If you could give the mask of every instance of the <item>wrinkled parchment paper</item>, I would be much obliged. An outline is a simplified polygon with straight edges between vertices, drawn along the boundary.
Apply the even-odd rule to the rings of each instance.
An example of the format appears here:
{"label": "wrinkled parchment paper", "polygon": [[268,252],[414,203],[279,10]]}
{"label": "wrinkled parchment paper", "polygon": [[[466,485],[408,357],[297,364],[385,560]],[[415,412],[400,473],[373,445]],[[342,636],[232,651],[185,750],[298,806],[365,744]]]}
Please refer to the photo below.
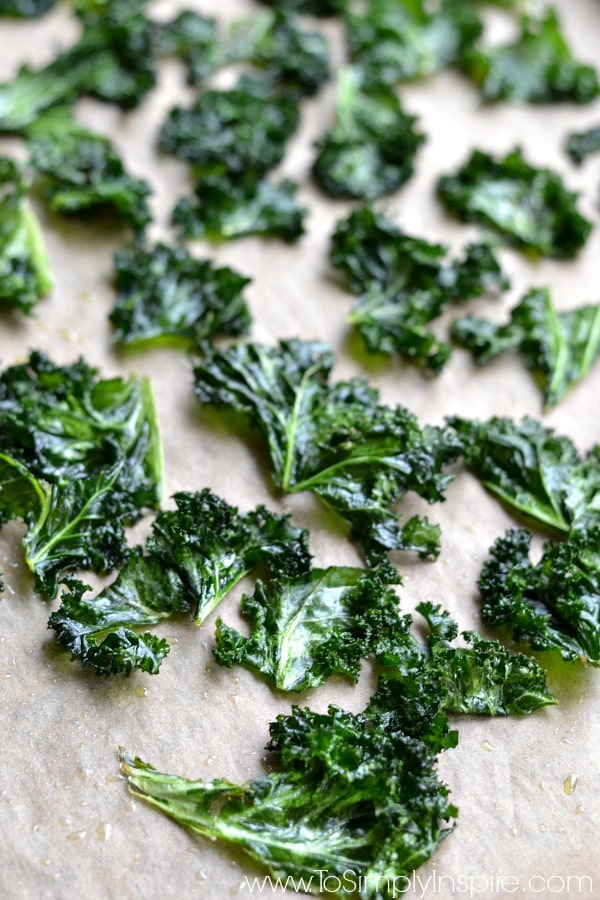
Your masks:
{"label": "wrinkled parchment paper", "polygon": [[[4,900],[89,897],[98,900],[149,898],[221,898],[259,896],[244,879],[263,874],[243,854],[193,836],[131,796],[118,771],[118,744],[164,771],[205,779],[220,776],[239,781],[262,773],[268,723],[296,702],[324,711],[331,701],[360,711],[375,681],[367,665],[358,687],[335,679],[307,696],[277,694],[249,671],[217,667],[210,654],[215,615],[200,629],[186,622],[161,627],[173,646],[159,676],[101,679],[69,661],[45,627],[52,605],[37,597],[22,563],[21,528],[10,524],[0,535],[0,563],[8,587],[0,602],[0,897]],[[590,896],[600,888],[597,809],[600,672],[553,661],[548,679],[561,704],[524,719],[459,718],[460,746],[441,757],[439,769],[460,809],[459,824],[408,892],[410,898]],[[113,301],[110,283],[113,252],[130,238],[114,226],[65,221],[41,211],[56,287],[31,318],[5,313],[0,318],[0,364],[19,363],[33,347],[43,349],[58,363],[69,363],[81,354],[107,376],[135,371],[153,378],[165,452],[167,493],[208,487],[245,511],[260,502],[292,513],[295,522],[310,529],[315,565],[360,564],[359,556],[333,518],[309,495],[279,499],[271,490],[260,441],[251,444],[223,418],[199,406],[192,395],[191,362],[178,350],[115,351],[107,319]],[[332,119],[333,87],[304,104],[302,131],[292,144],[280,172],[301,182],[300,200],[309,206],[308,234],[295,246],[249,238],[214,248],[196,241],[193,252],[233,266],[253,279],[247,293],[254,321],[250,338],[273,344],[280,337],[321,338],[338,350],[337,379],[365,372],[387,402],[405,404],[424,421],[442,422],[444,415],[542,417],[541,396],[519,361],[507,355],[481,371],[458,349],[441,376],[432,381],[401,361],[377,362],[365,355],[344,321],[352,299],[335,284],[327,259],[329,234],[352,205],[323,199],[308,180],[312,142]],[[381,205],[406,231],[459,248],[477,236],[477,229],[450,222],[434,199],[434,178],[461,165],[474,146],[501,154],[520,143],[531,162],[564,171],[569,187],[582,191],[581,210],[599,223],[600,157],[575,170],[561,149],[565,133],[600,122],[600,106],[481,107],[477,92],[455,72],[401,89],[406,109],[418,115],[429,139],[418,155],[416,176]],[[516,521],[469,475],[460,471],[444,502],[427,510],[442,525],[443,551],[436,564],[396,557],[405,581],[400,594],[406,611],[423,598],[445,604],[463,627],[479,627],[476,580],[489,545]],[[148,178],[154,187],[152,239],[170,239],[169,210],[188,185],[186,166],[155,151],[156,132],[169,107],[192,96],[179,65],[164,65],[159,87],[130,115],[92,100],[79,103],[78,114],[88,125],[111,136],[133,174]],[[469,308],[501,320],[529,286],[550,286],[560,310],[599,300],[600,228],[596,228],[576,262],[529,261],[510,249],[501,253],[514,287],[501,301],[482,300]],[[0,79],[7,80],[23,60],[39,66],[78,33],[65,4],[41,21],[0,24]],[[542,420],[573,438],[582,452],[599,440],[600,365]],[[557,4],[571,44],[583,60],[599,63],[600,11],[598,0],[561,0]],[[251,0],[224,0],[219,4],[188,1],[201,12],[231,18],[258,10]],[[492,37],[501,39],[510,33],[507,17],[488,9]],[[217,614],[235,625],[241,588],[224,601]],[[341,55],[341,38],[334,23],[316,23],[329,35],[337,60]],[[184,5],[166,0],[149,6],[156,16],[168,17]],[[0,151],[26,157],[19,140],[2,138]],[[406,514],[425,510],[422,501],[408,498]],[[145,536],[148,520],[134,529],[132,542]],[[265,888],[263,896],[293,896]]]}

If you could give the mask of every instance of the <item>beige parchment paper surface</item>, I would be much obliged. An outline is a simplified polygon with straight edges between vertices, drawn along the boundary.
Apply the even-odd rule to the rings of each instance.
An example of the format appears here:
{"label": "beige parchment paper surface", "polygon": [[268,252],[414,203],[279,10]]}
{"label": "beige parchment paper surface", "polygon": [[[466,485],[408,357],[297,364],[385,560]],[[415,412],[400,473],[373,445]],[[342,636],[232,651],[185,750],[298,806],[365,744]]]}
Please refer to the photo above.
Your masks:
{"label": "beige parchment paper surface", "polygon": [[[214,615],[200,630],[188,623],[168,623],[160,630],[173,644],[159,676],[100,679],[68,661],[45,625],[52,608],[36,596],[22,562],[21,529],[11,524],[0,535],[0,562],[8,588],[0,600],[0,896],[2,900],[179,898],[209,900],[253,895],[244,878],[262,873],[241,854],[193,836],[131,796],[118,773],[118,744],[162,770],[193,777],[243,780],[261,773],[269,722],[292,702],[245,670],[219,668],[211,658]],[[460,810],[458,828],[442,845],[407,896],[437,898],[470,896],[460,878],[475,878],[473,896],[590,897],[600,886],[598,783],[600,672],[553,660],[548,677],[560,705],[524,719],[460,718],[460,747],[443,755],[439,768]],[[3,313],[0,319],[0,359],[3,366],[22,361],[31,348],[44,349],[59,364],[81,355],[107,375],[139,371],[153,378],[166,460],[166,506],[174,491],[210,488],[245,511],[260,502],[292,514],[295,522],[309,528],[316,565],[361,563],[338,523],[309,496],[278,498],[271,489],[262,445],[194,401],[190,361],[178,350],[115,351],[107,318],[112,302],[112,253],[130,237],[107,223],[65,222],[40,209],[56,285],[31,318]],[[249,238],[214,248],[196,241],[193,252],[233,266],[253,279],[247,293],[254,321],[250,338],[269,343],[290,336],[326,339],[339,354],[335,378],[366,373],[386,402],[406,404],[424,421],[441,422],[447,414],[534,416],[572,437],[582,452],[599,440],[600,366],[548,415],[542,415],[541,396],[518,360],[506,356],[480,371],[461,350],[435,381],[397,360],[383,363],[365,356],[344,321],[352,299],[336,285],[326,258],[330,233],[352,205],[323,199],[309,182],[312,142],[332,119],[333,86],[304,106],[302,131],[292,144],[280,172],[301,182],[300,198],[310,209],[307,235],[295,246]],[[562,152],[564,134],[600,122],[600,106],[481,107],[476,91],[455,72],[401,89],[406,109],[419,115],[429,139],[418,155],[416,175],[405,187],[379,205],[407,231],[460,248],[478,232],[448,220],[434,198],[435,177],[459,166],[474,145],[500,154],[520,143],[532,162],[562,170],[570,187],[582,191],[581,209],[599,223],[600,157],[575,170]],[[443,551],[435,564],[396,557],[404,579],[401,596],[406,611],[423,598],[444,603],[464,628],[479,627],[476,580],[490,543],[515,522],[467,473],[459,472],[444,502],[427,510],[442,525]],[[159,87],[131,114],[88,100],[78,105],[80,119],[113,138],[132,173],[149,178],[154,188],[151,239],[173,239],[168,224],[171,206],[188,185],[186,167],[155,152],[156,132],[168,108],[191,97],[180,66],[164,65]],[[576,262],[530,261],[510,249],[501,253],[514,287],[501,301],[481,301],[471,307],[500,321],[528,287],[549,285],[560,310],[599,299],[600,228],[596,228]],[[78,29],[65,7],[60,6],[42,21],[0,24],[0,80],[8,79],[22,61],[40,65],[75,37]],[[599,62],[600,6],[597,0],[557,1],[569,40],[582,59]],[[358,687],[337,679],[294,701],[323,711],[331,701],[358,712],[375,683],[367,665]],[[218,4],[189,1],[187,5],[227,19],[254,13],[259,7],[248,0],[223,0]],[[498,39],[510,32],[505,15],[489,10],[490,34]],[[235,625],[241,589],[225,600],[218,613]],[[151,13],[167,18],[184,4],[164,1],[150,5]],[[337,60],[341,56],[339,33],[333,23],[316,23],[329,35]],[[26,158],[21,142],[3,137],[0,151]],[[145,535],[150,517],[131,533],[132,543]],[[405,512],[424,511],[422,502],[408,498]],[[515,882],[498,887],[498,876],[514,876]],[[568,776],[577,783],[569,795],[563,787]]]}

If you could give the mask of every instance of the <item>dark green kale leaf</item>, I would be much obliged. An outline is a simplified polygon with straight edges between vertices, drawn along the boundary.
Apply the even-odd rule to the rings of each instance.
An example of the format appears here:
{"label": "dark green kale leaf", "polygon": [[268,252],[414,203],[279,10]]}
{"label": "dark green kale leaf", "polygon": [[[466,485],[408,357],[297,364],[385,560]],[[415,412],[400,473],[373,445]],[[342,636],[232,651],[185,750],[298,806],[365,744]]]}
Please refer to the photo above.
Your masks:
{"label": "dark green kale leaf", "polygon": [[237,663],[262,673],[281,691],[302,691],[319,686],[332,674],[343,674],[357,681],[360,670],[360,660],[374,654],[380,654],[408,639],[406,622],[397,614],[397,595],[386,586],[390,573],[381,574],[348,567],[331,567],[327,569],[314,569],[301,576],[277,578],[268,585],[259,580],[253,597],[243,596],[241,610],[253,625],[250,637],[245,637],[219,619],[217,623],[215,655],[218,662],[229,667]]}
{"label": "dark green kale leaf", "polygon": [[75,121],[69,109],[52,109],[28,130],[28,137],[32,167],[38,175],[42,194],[55,212],[71,216],[87,216],[99,210],[108,209],[127,222],[137,231],[142,231],[151,219],[147,201],[151,188],[145,180],[133,177],[127,173],[120,158],[108,138],[94,133]]}
{"label": "dark green kale leaf", "polygon": [[303,14],[324,18],[335,16],[343,12],[346,8],[348,4],[348,0],[261,0],[278,12],[286,14],[294,13]]}
{"label": "dark green kale leaf", "polygon": [[43,112],[53,106],[67,103],[87,94],[129,108],[136,106],[156,82],[156,69],[152,51],[151,27],[139,4],[126,0],[111,0],[97,8],[82,11],[83,34],[72,47],[59,53],[56,58],[43,69],[33,70],[23,65],[12,81],[0,85],[0,131],[21,132],[36,121]]}
{"label": "dark green kale leaf", "polygon": [[320,187],[330,197],[373,199],[392,192],[406,182],[414,172],[413,160],[418,149],[425,140],[424,135],[415,128],[416,118],[404,112],[396,94],[385,85],[366,81],[358,69],[349,67],[342,70],[338,78],[335,127],[320,138],[315,145],[318,152],[313,164],[313,174]]}
{"label": "dark green kale leaf", "polygon": [[41,16],[46,12],[55,4],[55,0],[0,0],[0,16],[9,16],[21,18],[31,18]]}
{"label": "dark green kale leaf", "polygon": [[238,786],[219,778],[211,782],[193,781],[160,773],[140,760],[121,752],[122,768],[133,792],[197,834],[237,845],[276,877],[302,879],[305,891],[319,892],[319,876],[340,880],[337,897],[359,894],[367,900],[389,900],[406,886],[406,876],[430,857],[443,837],[448,835],[457,812],[448,800],[448,790],[435,776],[435,754],[422,742],[408,736],[380,717],[351,714],[331,705],[326,715],[293,707],[291,715],[279,717],[270,727],[271,739],[267,748],[275,753],[280,764],[278,770]]}
{"label": "dark green kale leaf", "polygon": [[524,15],[520,17],[520,35],[514,43],[491,47],[477,47],[467,52],[463,61],[464,69],[471,79],[480,87],[484,101],[491,102],[502,100],[525,103],[537,103],[572,102],[583,104],[592,102],[600,92],[600,85],[597,74],[592,66],[582,64],[574,58],[563,34],[556,10],[548,6],[539,16]]}
{"label": "dark green kale leaf", "polygon": [[[138,634],[136,628],[155,624],[176,614],[188,614],[200,625],[238,581],[253,571],[264,570],[272,577],[297,576],[308,570],[310,563],[306,532],[291,525],[287,517],[269,512],[263,506],[244,514],[204,489],[201,493],[179,493],[174,496],[177,509],[160,512],[154,522],[144,550],[137,548],[131,552],[115,581],[94,597],[84,598],[85,586],[71,580],[69,593],[63,594],[60,609],[49,619],[49,626],[57,632],[58,643],[100,674],[128,672],[136,667],[155,675],[168,649],[167,643],[150,634]],[[25,483],[21,491],[26,492],[30,487]]]}
{"label": "dark green kale leaf", "polygon": [[498,539],[490,550],[491,558],[484,565],[478,582],[483,602],[482,618],[490,626],[509,626],[516,640],[525,642],[537,650],[558,650],[565,660],[583,659],[596,667],[600,665],[600,528],[598,524],[587,529],[574,530],[564,543],[545,542],[541,560],[533,565],[529,557],[531,535],[528,531],[513,529]]}
{"label": "dark green kale leaf", "polygon": [[294,88],[307,96],[313,95],[329,78],[329,54],[327,40],[320,32],[305,30],[296,17],[280,12],[265,11],[248,19],[234,23],[230,36],[231,46],[230,55],[237,60],[249,62],[261,68],[274,83]]}
{"label": "dark green kale leaf", "polygon": [[223,37],[219,33],[217,20],[188,9],[181,12],[172,20],[153,24],[154,29],[153,40],[156,51],[159,56],[176,56],[184,62],[190,83],[197,84],[212,74],[229,61]]}
{"label": "dark green kale leaf", "polygon": [[183,238],[206,238],[210,240],[230,239],[253,234],[257,234],[280,238],[291,243],[304,233],[304,219],[308,210],[297,205],[294,196],[296,185],[287,178],[276,185],[249,172],[245,172],[235,177],[229,174],[209,174],[202,176],[195,186],[193,198],[185,197],[179,200],[173,211],[172,222],[178,227]]}
{"label": "dark green kale leaf", "polygon": [[344,274],[349,289],[360,296],[347,319],[356,326],[369,352],[389,355],[398,351],[407,358],[421,363],[435,373],[440,371],[450,355],[451,348],[425,327],[445,310],[449,303],[457,302],[509,287],[491,248],[483,243],[466,246],[464,259],[443,263],[449,248],[410,236],[400,230],[391,220],[367,207],[362,207],[338,223],[331,240],[330,257],[332,264]]}
{"label": "dark green kale leaf", "polygon": [[437,742],[444,734],[444,713],[449,712],[466,714],[503,715],[527,714],[556,702],[547,687],[545,672],[533,658],[510,652],[497,641],[488,641],[472,630],[461,633],[468,646],[455,646],[451,643],[458,635],[457,625],[442,607],[424,601],[415,608],[425,619],[429,628],[426,645],[413,640],[413,645],[399,645],[399,651],[382,660],[389,668],[380,677],[378,689],[369,702],[367,713],[391,714],[397,726],[429,743],[432,739]]}
{"label": "dark green kale leaf", "polygon": [[32,353],[27,363],[8,368],[0,375],[0,431],[3,435],[2,462],[0,469],[0,521],[23,517],[28,529],[24,540],[27,564],[35,574],[37,590],[53,597],[61,575],[73,568],[89,567],[104,573],[123,560],[126,550],[123,526],[137,521],[143,509],[159,505],[162,488],[162,455],[150,383],[144,378],[97,380],[97,372],[81,360],[71,366],[57,367],[41,353]]}
{"label": "dark green kale leaf", "polygon": [[570,134],[567,139],[566,146],[566,151],[572,160],[579,166],[589,155],[600,152],[600,125],[583,132],[575,132]]}
{"label": "dark green kale leaf", "polygon": [[511,311],[510,320],[506,325],[497,325],[488,320],[470,315],[453,323],[452,336],[457,343],[471,351],[476,362],[481,366],[508,349],[516,350],[543,389],[545,406],[549,407],[557,404],[569,388],[587,374],[600,354],[600,304],[583,306],[561,313],[554,308],[549,291],[545,289],[531,289]]}
{"label": "dark green kale leaf", "polygon": [[572,258],[585,243],[593,227],[576,209],[577,194],[566,190],[559,175],[547,169],[537,168],[527,163],[518,148],[499,160],[481,151],[474,151],[470,158],[455,175],[443,176],[438,180],[438,196],[447,209],[462,221],[479,223],[499,233],[510,243],[520,248],[557,259]]}
{"label": "dark green kale leaf", "polygon": [[458,62],[482,32],[482,23],[472,4],[463,0],[440,0],[433,4],[418,0],[369,0],[360,14],[350,12],[346,16],[348,41],[351,58],[363,68],[369,81],[393,85],[398,82],[426,77],[444,67]]}
{"label": "dark green kale leaf", "polygon": [[586,458],[581,458],[571,440],[565,436],[560,436],[533,419],[526,418],[519,424],[509,419],[496,417],[484,423],[457,418],[449,419],[462,441],[464,458],[468,466],[487,488],[510,507],[544,525],[549,526],[564,534],[600,523],[600,445],[594,446]]}
{"label": "dark green kale leaf", "polygon": [[287,340],[272,348],[257,344],[240,344],[221,350],[207,348],[201,363],[195,369],[196,393],[201,402],[242,414],[262,433],[267,442],[276,486],[285,494],[311,490],[350,523],[371,564],[379,561],[389,549],[416,549],[422,555],[437,554],[438,528],[415,516],[402,526],[391,508],[411,489],[431,503],[440,500],[451,477],[442,474],[443,466],[456,457],[457,443],[445,430],[428,426],[421,429],[412,413],[401,407],[393,409],[378,403],[378,393],[359,378],[331,385],[327,382],[335,358],[323,343]]}
{"label": "dark green kale leaf", "polygon": [[41,298],[53,288],[49,262],[39,224],[25,197],[25,185],[23,177],[16,163],[7,157],[0,156],[0,302],[15,306],[27,314]]}
{"label": "dark green kale leaf", "polygon": [[250,315],[241,291],[251,281],[228,267],[216,267],[207,259],[197,260],[182,247],[169,247],[160,243],[150,247],[136,246],[119,250],[115,255],[115,286],[117,290],[116,304],[110,315],[115,341],[120,344],[155,343],[171,339],[180,339],[195,348],[202,341],[216,334],[241,335],[249,329]]}
{"label": "dark green kale leaf", "polygon": [[237,174],[250,170],[258,174],[263,174],[278,164],[284,156],[286,142],[299,125],[299,107],[295,92],[279,93],[268,79],[242,76],[235,87],[228,90],[207,89],[202,91],[190,109],[173,108],[161,129],[160,142],[163,149],[203,170]]}

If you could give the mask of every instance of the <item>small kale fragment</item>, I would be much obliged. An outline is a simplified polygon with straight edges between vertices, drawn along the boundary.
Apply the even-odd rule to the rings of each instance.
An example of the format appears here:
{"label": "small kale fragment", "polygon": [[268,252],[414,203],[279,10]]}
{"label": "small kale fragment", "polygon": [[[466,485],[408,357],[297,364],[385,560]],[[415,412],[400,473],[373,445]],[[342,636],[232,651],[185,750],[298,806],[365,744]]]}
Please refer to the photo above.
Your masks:
{"label": "small kale fragment", "polygon": [[559,175],[547,169],[537,168],[527,163],[518,147],[499,160],[484,152],[476,150],[455,175],[443,176],[438,180],[438,196],[447,209],[462,221],[479,223],[499,233],[510,243],[522,249],[557,259],[571,259],[585,243],[593,227],[576,209],[577,194],[566,190]]}
{"label": "small kale fragment", "polygon": [[451,348],[425,327],[442,313],[449,303],[460,302],[486,293],[505,289],[508,285],[491,248],[483,243],[466,246],[464,259],[445,263],[447,247],[406,235],[391,220],[367,207],[354,211],[337,225],[331,241],[330,260],[345,276],[349,289],[359,296],[347,320],[356,326],[369,352],[390,355],[396,351],[436,373],[440,371],[450,355]]}
{"label": "small kale fragment", "polygon": [[219,619],[217,623],[215,655],[219,663],[231,667],[237,662],[263,674],[281,691],[302,691],[319,686],[331,674],[342,674],[358,681],[361,659],[385,652],[407,638],[405,624],[397,612],[398,601],[394,592],[386,586],[387,576],[349,567],[331,567],[327,569],[314,569],[298,577],[279,577],[268,584],[258,581],[253,597],[243,596],[241,612],[253,624],[250,637],[245,637]]}
{"label": "small kale fragment", "polygon": [[126,550],[123,526],[137,521],[143,509],[156,506],[160,501],[162,486],[162,455],[150,383],[144,378],[98,380],[96,371],[81,360],[71,366],[57,367],[41,353],[32,353],[27,363],[10,367],[0,375],[0,429],[3,435],[2,462],[0,469],[0,522],[22,517],[29,528],[24,539],[27,563],[36,576],[36,589],[48,596],[55,595],[59,578],[72,568],[89,567],[105,573],[123,560]]}
{"label": "small kale fragment", "polygon": [[51,8],[55,4],[55,0],[0,0],[0,16],[10,16],[20,18],[31,18],[41,16]]}
{"label": "small kale fragment", "polygon": [[200,170],[234,173],[238,174],[247,170],[263,174],[278,164],[284,156],[286,142],[299,125],[299,110],[297,100],[293,92],[282,94],[265,78],[242,76],[235,87],[228,90],[208,89],[201,91],[191,109],[173,108],[161,128],[160,141],[162,149],[192,164]]}
{"label": "small kale fragment", "polygon": [[321,32],[304,30],[296,17],[278,12],[266,11],[248,19],[235,22],[229,38],[231,43],[230,54],[234,59],[251,63],[264,70],[267,77],[275,83],[295,89],[305,96],[313,95],[329,78],[329,56],[327,40]]}
{"label": "small kale fragment", "polygon": [[160,243],[149,247],[136,246],[119,250],[115,255],[115,286],[117,290],[116,304],[110,315],[115,341],[120,344],[155,343],[170,339],[180,339],[194,347],[215,334],[241,335],[247,331],[250,323],[250,315],[242,293],[249,280],[228,267],[216,267],[207,259],[195,259],[182,247],[169,247]]}
{"label": "small kale fragment", "polygon": [[176,614],[188,614],[200,625],[236,583],[252,571],[264,570],[274,577],[295,577],[308,570],[310,563],[306,532],[291,525],[287,517],[271,513],[262,506],[243,514],[207,490],[197,493],[182,492],[175,495],[176,510],[160,511],[155,520],[144,551],[139,547],[132,551],[114,582],[94,597],[84,598],[86,586],[71,579],[70,592],[62,595],[60,609],[50,617],[48,625],[56,630],[58,643],[99,674],[113,674],[139,668],[156,675],[169,648],[166,642],[150,634],[139,634],[136,628],[155,624]]}
{"label": "small kale fragment", "polygon": [[120,158],[108,138],[94,133],[75,121],[69,109],[52,109],[27,131],[32,167],[38,176],[42,194],[55,212],[71,216],[88,216],[95,211],[109,209],[132,226],[135,231],[142,231],[151,219],[147,198],[152,190],[145,180],[133,177],[127,173]]}
{"label": "small kale fragment", "polygon": [[582,132],[573,132],[568,136],[566,144],[566,151],[575,164],[579,165],[590,155],[600,152],[600,126],[597,126]]}
{"label": "small kale fragment", "polygon": [[458,62],[482,32],[482,23],[472,4],[463,0],[440,0],[433,5],[421,0],[368,0],[363,12],[346,14],[348,41],[351,58],[363,69],[370,81],[392,85],[398,82],[426,77],[446,66]]}
{"label": "small kale fragment", "polygon": [[600,530],[597,525],[588,529],[575,530],[563,544],[547,541],[538,564],[532,563],[529,556],[531,535],[528,531],[513,529],[497,540],[490,551],[491,557],[484,565],[478,582],[483,602],[482,616],[486,624],[509,626],[516,640],[526,642],[535,650],[558,650],[565,660],[584,659],[594,666],[600,666]]}
{"label": "small kale fragment", "polygon": [[237,176],[218,174],[208,174],[201,177],[195,186],[193,197],[180,198],[173,211],[172,221],[179,229],[183,239],[204,238],[211,240],[231,239],[253,234],[257,234],[280,238],[291,243],[304,233],[304,220],[307,210],[297,205],[294,196],[296,185],[288,179],[284,179],[278,184],[274,184],[248,171]]}
{"label": "small kale fragment", "polygon": [[97,9],[87,7],[80,12],[83,23],[83,34],[73,46],[63,51],[43,69],[35,70],[23,65],[13,80],[0,85],[0,131],[21,132],[36,121],[43,112],[53,106],[68,103],[83,95],[91,95],[126,108],[135,107],[156,82],[156,69],[152,51],[151,27],[139,4],[126,0],[111,0]]}
{"label": "small kale fragment", "polygon": [[468,466],[487,488],[510,507],[544,525],[549,526],[564,534],[600,523],[600,445],[595,446],[586,457],[581,458],[569,437],[558,435],[535,420],[526,417],[520,424],[507,418],[494,417],[487,422],[472,421],[455,417],[449,420],[462,441],[464,458]]}
{"label": "small kale fragment", "polygon": [[0,156],[0,302],[14,306],[26,313],[30,312],[40,298],[53,289],[49,262],[39,224],[25,197],[25,185],[23,176],[15,162],[6,157]]}
{"label": "small kale fragment", "polygon": [[223,350],[208,349],[195,370],[196,393],[200,401],[221,409],[230,409],[246,417],[264,436],[268,444],[275,484],[284,494],[310,490],[350,523],[354,535],[360,540],[369,563],[376,563],[391,549],[416,549],[422,555],[436,555],[439,529],[416,516],[401,526],[391,507],[412,489],[430,503],[441,500],[450,478],[443,474],[443,467],[455,458],[458,444],[444,429],[425,426],[422,430],[413,414],[401,407],[393,409],[379,403],[377,393],[361,378],[329,385],[328,380],[335,357],[323,343],[287,340],[272,348],[258,344],[238,344]]}
{"label": "small kale fragment", "polygon": [[586,375],[600,354],[600,304],[582,306],[559,314],[554,307],[548,289],[531,289],[511,311],[510,320],[506,325],[497,325],[485,319],[470,316],[454,321],[452,328],[452,337],[460,345],[470,350],[477,364],[482,365],[508,349],[516,349],[543,388],[545,406],[556,405],[570,387]]}
{"label": "small kale fragment", "polygon": [[475,48],[466,53],[463,63],[464,69],[472,80],[480,87],[484,101],[491,102],[502,100],[525,103],[573,102],[582,104],[592,102],[600,92],[600,85],[597,74],[592,66],[582,64],[574,58],[563,34],[556,10],[548,6],[540,16],[523,15],[520,19],[520,35],[515,42],[500,46]]}
{"label": "small kale fragment", "polygon": [[381,660],[388,666],[380,677],[377,691],[370,700],[367,711],[391,715],[398,726],[410,734],[429,742],[433,736],[437,741],[444,732],[444,714],[448,712],[497,716],[528,714],[556,702],[547,687],[545,672],[533,658],[510,652],[497,641],[488,641],[472,630],[461,633],[467,646],[456,646],[452,644],[458,633],[457,625],[440,606],[423,601],[415,608],[426,620],[429,630],[426,643],[399,644],[397,652]]}
{"label": "small kale fragment", "polygon": [[415,128],[416,118],[404,112],[395,93],[384,85],[366,82],[358,68],[346,67],[338,77],[335,126],[316,142],[317,154],[313,164],[313,175],[323,191],[330,197],[372,199],[390,193],[407,181],[414,171],[413,163],[416,152],[426,138]]}
{"label": "small kale fragment", "polygon": [[281,716],[270,726],[271,738],[268,748],[278,756],[278,769],[239,786],[219,778],[210,782],[192,781],[159,772],[122,751],[121,762],[132,792],[198,834],[236,844],[277,878],[303,878],[308,891],[318,889],[317,877],[325,872],[328,878],[341,881],[337,896],[354,895],[358,889],[365,900],[392,899],[411,872],[430,857],[443,837],[449,834],[457,811],[448,801],[448,790],[435,776],[435,755],[423,742],[408,736],[382,717],[348,713],[331,705],[326,715],[293,707],[291,715]]}

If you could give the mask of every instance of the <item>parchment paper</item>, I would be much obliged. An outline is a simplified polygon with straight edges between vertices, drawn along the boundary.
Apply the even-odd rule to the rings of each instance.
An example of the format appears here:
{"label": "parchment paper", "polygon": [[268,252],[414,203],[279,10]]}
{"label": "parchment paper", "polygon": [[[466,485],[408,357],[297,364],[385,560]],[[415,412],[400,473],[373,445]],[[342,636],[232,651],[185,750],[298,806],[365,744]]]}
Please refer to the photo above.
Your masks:
{"label": "parchment paper", "polygon": [[[294,701],[323,711],[331,701],[360,711],[375,681],[367,665],[358,687],[335,679],[307,696],[277,694],[249,671],[217,667],[210,656],[215,615],[199,630],[189,623],[168,623],[160,630],[173,644],[159,676],[101,679],[70,662],[45,627],[52,605],[36,596],[22,564],[21,529],[12,524],[1,531],[0,562],[8,588],[0,603],[1,758],[0,767],[0,897],[4,900],[89,897],[121,900],[253,896],[243,877],[262,873],[239,853],[193,836],[131,796],[118,773],[117,744],[162,770],[193,777],[243,780],[262,773],[268,723]],[[522,719],[459,718],[460,747],[443,755],[439,769],[460,809],[459,825],[420,874],[408,897],[592,896],[600,886],[597,810],[600,672],[553,661],[548,677],[561,705]],[[198,405],[192,394],[191,362],[178,350],[115,352],[107,319],[112,303],[112,254],[129,236],[106,224],[68,223],[41,210],[56,286],[32,318],[3,313],[0,319],[0,360],[3,366],[21,361],[33,347],[45,350],[58,364],[73,361],[80,353],[106,375],[136,371],[152,376],[165,448],[167,499],[174,491],[210,488],[245,511],[260,502],[292,513],[295,522],[310,529],[315,565],[360,564],[360,558],[333,517],[308,495],[280,499],[271,490],[262,446]],[[332,121],[333,86],[303,106],[303,131],[293,143],[280,172],[301,182],[300,199],[310,207],[307,235],[295,246],[249,238],[214,248],[196,241],[193,251],[231,265],[254,279],[247,293],[254,319],[251,338],[272,344],[282,336],[326,339],[339,353],[336,378],[366,373],[386,402],[406,404],[424,421],[441,422],[446,414],[534,416],[572,437],[582,452],[599,440],[600,366],[553,411],[542,417],[541,396],[519,361],[507,355],[481,371],[458,349],[441,376],[433,381],[402,362],[376,363],[363,353],[344,321],[352,299],[335,284],[327,259],[329,234],[352,205],[327,201],[311,186],[308,175],[314,138]],[[481,107],[477,92],[455,72],[401,90],[406,109],[419,115],[429,139],[418,155],[416,177],[381,205],[408,232],[460,248],[479,232],[446,219],[433,194],[436,175],[456,170],[475,146],[500,154],[520,143],[531,162],[564,171],[569,187],[582,190],[581,209],[598,223],[600,157],[575,170],[561,149],[565,133],[600,122],[600,106]],[[444,603],[464,627],[479,627],[476,580],[490,544],[515,522],[468,473],[459,472],[444,502],[426,510],[442,527],[443,551],[436,564],[395,557],[405,579],[400,598],[406,611],[422,598]],[[156,131],[169,107],[190,97],[180,66],[164,65],[159,88],[131,115],[90,100],[79,104],[80,119],[113,138],[132,173],[149,178],[154,188],[152,239],[169,239],[168,213],[187,185],[186,167],[155,152]],[[531,262],[509,249],[501,255],[514,287],[501,301],[482,301],[469,308],[501,320],[529,286],[550,286],[560,310],[599,300],[600,229],[596,228],[576,263]],[[22,61],[41,65],[78,32],[64,6],[40,21],[0,24],[0,79],[8,79]],[[598,63],[600,12],[599,0],[560,0],[557,5],[572,45],[582,59]],[[249,0],[223,0],[218,4],[187,2],[198,10],[230,19],[259,9]],[[224,601],[217,614],[235,625],[241,588]],[[509,34],[506,16],[488,10],[492,36]],[[166,1],[150,7],[157,16],[170,16],[184,4]],[[20,141],[3,138],[0,151],[26,157]],[[338,60],[341,44],[336,25],[317,23],[329,34]],[[407,499],[406,514],[425,509],[420,500]],[[149,520],[134,529],[131,542],[144,536]]]}

